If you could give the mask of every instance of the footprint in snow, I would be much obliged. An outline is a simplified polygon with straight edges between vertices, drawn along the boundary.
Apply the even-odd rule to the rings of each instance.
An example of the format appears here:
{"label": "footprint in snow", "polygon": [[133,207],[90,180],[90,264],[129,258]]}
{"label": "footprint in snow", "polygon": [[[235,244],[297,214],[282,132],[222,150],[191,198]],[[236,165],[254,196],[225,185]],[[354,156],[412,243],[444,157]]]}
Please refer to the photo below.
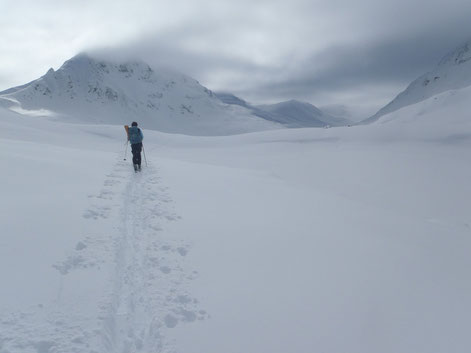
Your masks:
{"label": "footprint in snow", "polygon": [[177,252],[182,256],[186,256],[188,252],[188,250],[187,249],[183,247],[179,247],[178,249],[177,247]]}
{"label": "footprint in snow", "polygon": [[167,328],[175,328],[178,323],[178,319],[174,316],[170,314],[167,314],[164,319],[164,322]]}
{"label": "footprint in snow", "polygon": [[169,274],[172,271],[170,267],[166,266],[161,266],[160,269],[161,272],[165,274]]}

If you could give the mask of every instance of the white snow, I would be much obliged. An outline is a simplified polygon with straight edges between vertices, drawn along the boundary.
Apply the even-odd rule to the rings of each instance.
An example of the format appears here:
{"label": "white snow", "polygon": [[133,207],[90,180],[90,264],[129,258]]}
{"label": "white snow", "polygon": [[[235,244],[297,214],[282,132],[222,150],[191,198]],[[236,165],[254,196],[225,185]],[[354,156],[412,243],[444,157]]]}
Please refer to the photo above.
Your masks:
{"label": "white snow", "polygon": [[471,87],[440,94],[382,117],[376,124],[330,129],[283,129],[232,136],[198,137],[149,131],[142,121],[147,165],[139,175],[132,171],[129,148],[124,162],[125,142],[123,126],[81,123],[69,124],[49,118],[21,115],[0,107],[0,154],[2,162],[0,212],[0,353],[117,352],[168,352],[197,353],[245,352],[414,353],[466,352],[470,349],[471,285],[469,270],[471,263],[471,165],[468,158],[471,145],[471,123],[468,115]]}

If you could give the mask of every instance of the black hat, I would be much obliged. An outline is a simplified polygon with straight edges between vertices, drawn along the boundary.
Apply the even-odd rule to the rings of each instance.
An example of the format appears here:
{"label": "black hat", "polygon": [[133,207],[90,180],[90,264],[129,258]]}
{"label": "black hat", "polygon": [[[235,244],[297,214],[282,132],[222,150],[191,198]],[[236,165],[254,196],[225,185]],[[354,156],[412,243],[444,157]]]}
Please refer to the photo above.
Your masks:
{"label": "black hat", "polygon": [[131,126],[138,126],[137,122],[132,122]]}

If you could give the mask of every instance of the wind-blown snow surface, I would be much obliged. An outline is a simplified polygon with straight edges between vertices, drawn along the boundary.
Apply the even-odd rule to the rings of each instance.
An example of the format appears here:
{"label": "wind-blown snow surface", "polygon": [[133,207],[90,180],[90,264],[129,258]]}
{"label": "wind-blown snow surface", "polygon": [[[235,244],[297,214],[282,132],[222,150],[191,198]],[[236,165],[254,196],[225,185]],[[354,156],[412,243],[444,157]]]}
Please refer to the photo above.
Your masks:
{"label": "wind-blown snow surface", "polygon": [[121,127],[101,125],[70,125],[0,110],[0,153],[4,168],[0,178],[2,184],[0,254],[0,353],[105,352],[182,352],[186,353],[255,352],[403,353],[430,352],[466,352],[470,349],[471,285],[469,270],[471,263],[471,199],[469,151],[471,147],[471,124],[467,114],[471,89],[446,93],[384,117],[375,124],[348,128],[279,130],[226,137],[193,137],[145,131],[145,150],[149,166],[140,174],[133,173],[129,160],[124,162],[124,131]]}

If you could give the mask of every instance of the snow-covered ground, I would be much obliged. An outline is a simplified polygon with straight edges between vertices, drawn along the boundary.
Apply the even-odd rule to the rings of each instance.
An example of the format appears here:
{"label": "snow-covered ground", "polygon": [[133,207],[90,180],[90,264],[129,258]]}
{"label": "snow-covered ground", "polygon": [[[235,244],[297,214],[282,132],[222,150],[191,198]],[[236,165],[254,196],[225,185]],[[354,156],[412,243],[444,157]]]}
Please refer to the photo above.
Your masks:
{"label": "snow-covered ground", "polygon": [[0,110],[0,155],[2,161],[0,215],[2,230],[0,238],[0,353],[113,352],[170,352],[193,353],[292,352],[367,353],[466,352],[470,350],[471,282],[469,271],[471,264],[471,162],[471,125],[467,108],[471,94],[471,89],[450,91],[382,117],[376,124],[348,128],[276,130],[224,137],[195,137],[160,133],[144,129],[147,166],[140,175],[132,172],[129,149],[125,162],[124,128],[118,126],[66,124]]}

